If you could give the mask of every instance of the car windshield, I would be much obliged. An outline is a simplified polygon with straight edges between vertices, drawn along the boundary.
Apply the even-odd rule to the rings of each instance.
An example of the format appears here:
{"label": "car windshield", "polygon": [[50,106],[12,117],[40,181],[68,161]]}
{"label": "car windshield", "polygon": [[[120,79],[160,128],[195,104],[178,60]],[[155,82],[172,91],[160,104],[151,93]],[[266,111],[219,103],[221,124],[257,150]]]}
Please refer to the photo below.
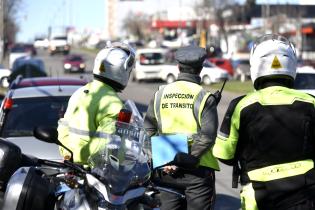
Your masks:
{"label": "car windshield", "polygon": [[208,67],[213,68],[214,66],[215,65],[210,62],[211,61],[205,60],[203,64],[203,67]]}
{"label": "car windshield", "polygon": [[309,73],[298,73],[296,76],[295,82],[294,87],[295,85],[295,89],[315,89],[315,74]]}
{"label": "car windshield", "polygon": [[67,40],[67,37],[65,36],[61,36],[59,37],[55,37],[52,39],[57,40]]}
{"label": "car windshield", "polygon": [[67,58],[68,61],[80,61],[84,60],[80,57],[78,56],[75,56]]}
{"label": "car windshield", "polygon": [[161,53],[144,53],[140,55],[140,63],[143,65],[150,65],[154,64],[152,65],[160,64],[164,63],[164,55]]}
{"label": "car windshield", "polygon": [[59,118],[63,117],[69,98],[69,96],[63,96],[61,97],[43,97],[31,98],[15,99],[12,109],[8,113],[4,125],[2,137],[10,137],[29,136],[33,136],[33,131],[34,127],[39,126],[50,126],[57,127],[57,123]]}

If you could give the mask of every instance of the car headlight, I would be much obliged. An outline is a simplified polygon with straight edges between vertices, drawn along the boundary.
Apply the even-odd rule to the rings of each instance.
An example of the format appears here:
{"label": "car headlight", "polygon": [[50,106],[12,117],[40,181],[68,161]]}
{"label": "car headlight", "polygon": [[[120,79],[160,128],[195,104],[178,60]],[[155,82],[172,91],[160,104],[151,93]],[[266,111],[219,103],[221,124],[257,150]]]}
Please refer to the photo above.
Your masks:
{"label": "car headlight", "polygon": [[70,69],[71,68],[71,64],[67,63],[65,64],[64,65],[65,70],[66,69]]}
{"label": "car headlight", "polygon": [[80,66],[80,68],[85,68],[85,64],[83,63],[81,63]]}

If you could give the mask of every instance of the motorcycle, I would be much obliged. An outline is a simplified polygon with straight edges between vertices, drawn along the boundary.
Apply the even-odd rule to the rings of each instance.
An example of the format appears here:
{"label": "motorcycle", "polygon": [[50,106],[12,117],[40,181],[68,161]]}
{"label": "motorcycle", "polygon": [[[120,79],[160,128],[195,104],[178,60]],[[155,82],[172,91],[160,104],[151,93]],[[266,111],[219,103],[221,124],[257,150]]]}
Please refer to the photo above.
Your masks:
{"label": "motorcycle", "polygon": [[[107,127],[113,132],[104,134],[104,140],[108,143],[92,155],[88,160],[89,166],[87,167],[74,163],[71,159],[61,162],[32,158],[25,156],[27,160],[25,165],[16,170],[9,180],[6,187],[2,209],[7,210],[38,210],[42,209],[53,210],[138,210],[158,208],[159,204],[158,200],[153,197],[158,192],[157,188],[152,187],[150,180],[150,162],[147,153],[147,136],[143,126],[143,120],[135,105],[132,101],[126,101],[124,109],[119,113],[118,120]],[[47,128],[39,127],[34,130],[34,136],[43,141],[57,144],[63,147],[72,154],[72,152],[64,146],[57,139],[58,135],[57,130],[53,128]]]}

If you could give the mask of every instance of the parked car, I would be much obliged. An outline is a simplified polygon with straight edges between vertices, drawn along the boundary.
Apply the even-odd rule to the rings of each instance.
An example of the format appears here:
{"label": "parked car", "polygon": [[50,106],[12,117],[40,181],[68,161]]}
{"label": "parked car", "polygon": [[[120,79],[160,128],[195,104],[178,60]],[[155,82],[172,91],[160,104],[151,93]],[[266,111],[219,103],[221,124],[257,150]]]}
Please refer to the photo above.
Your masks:
{"label": "parked car", "polygon": [[310,66],[305,66],[301,67],[298,67],[297,69],[297,73],[294,85],[294,88],[302,91],[313,95],[315,96],[315,68],[314,68]]}
{"label": "parked car", "polygon": [[234,73],[234,69],[232,63],[231,64],[230,60],[222,58],[216,58],[212,57],[214,58],[208,58],[209,61],[215,65],[227,71],[231,77],[232,77]]}
{"label": "parked car", "polygon": [[86,67],[85,61],[81,55],[78,55],[72,54],[67,56],[66,56],[64,60],[63,59],[63,63],[64,71],[67,72],[84,72],[84,71]]}
{"label": "parked car", "polygon": [[0,107],[0,136],[11,142],[17,144],[21,149],[23,153],[35,156],[35,157],[56,160],[61,160],[62,158],[59,153],[59,150],[57,145],[47,143],[37,140],[33,135],[33,129],[37,126],[50,126],[57,127],[57,122],[63,115],[66,109],[69,98],[73,93],[75,91],[87,83],[87,81],[81,79],[67,78],[60,78],[36,77],[38,78],[17,79],[8,91]]}

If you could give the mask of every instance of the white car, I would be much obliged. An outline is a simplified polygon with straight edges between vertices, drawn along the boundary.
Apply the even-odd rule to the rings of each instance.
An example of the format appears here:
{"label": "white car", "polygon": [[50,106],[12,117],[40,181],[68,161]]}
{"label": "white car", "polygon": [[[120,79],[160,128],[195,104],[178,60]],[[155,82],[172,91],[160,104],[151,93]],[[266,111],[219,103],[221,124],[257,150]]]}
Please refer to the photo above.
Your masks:
{"label": "white car", "polygon": [[217,66],[216,66],[209,61],[208,60],[205,60],[204,64],[203,62],[203,68],[200,74],[201,80],[203,84],[208,85],[209,85],[213,83],[217,83],[225,80],[229,78],[229,75],[227,71]]}
{"label": "white car", "polygon": [[[136,60],[136,66],[132,76],[133,81],[141,81],[146,80],[159,79],[171,84],[173,82],[177,79],[179,73],[179,69],[172,56],[167,50],[163,49],[142,49],[137,51]],[[224,70],[216,66],[207,60],[205,60],[200,76],[203,84],[208,85],[222,81],[228,78],[228,73]]]}
{"label": "white car", "polygon": [[177,76],[178,72],[178,70],[176,66],[175,65],[171,65],[167,63],[168,58],[167,55],[167,50],[158,48],[159,49],[149,48],[147,49],[141,49],[137,50],[136,55],[136,64],[135,69],[132,76],[133,81],[138,81],[158,79],[171,82],[175,80]]}
{"label": "white car", "polygon": [[47,49],[49,46],[49,40],[46,38],[39,38],[35,39],[35,40],[33,44],[35,48],[42,49]]}
{"label": "white car", "polygon": [[315,96],[315,70],[313,67],[309,66],[305,66],[301,67],[298,67],[297,69],[297,73],[294,86],[295,88],[296,89],[297,89]]}

